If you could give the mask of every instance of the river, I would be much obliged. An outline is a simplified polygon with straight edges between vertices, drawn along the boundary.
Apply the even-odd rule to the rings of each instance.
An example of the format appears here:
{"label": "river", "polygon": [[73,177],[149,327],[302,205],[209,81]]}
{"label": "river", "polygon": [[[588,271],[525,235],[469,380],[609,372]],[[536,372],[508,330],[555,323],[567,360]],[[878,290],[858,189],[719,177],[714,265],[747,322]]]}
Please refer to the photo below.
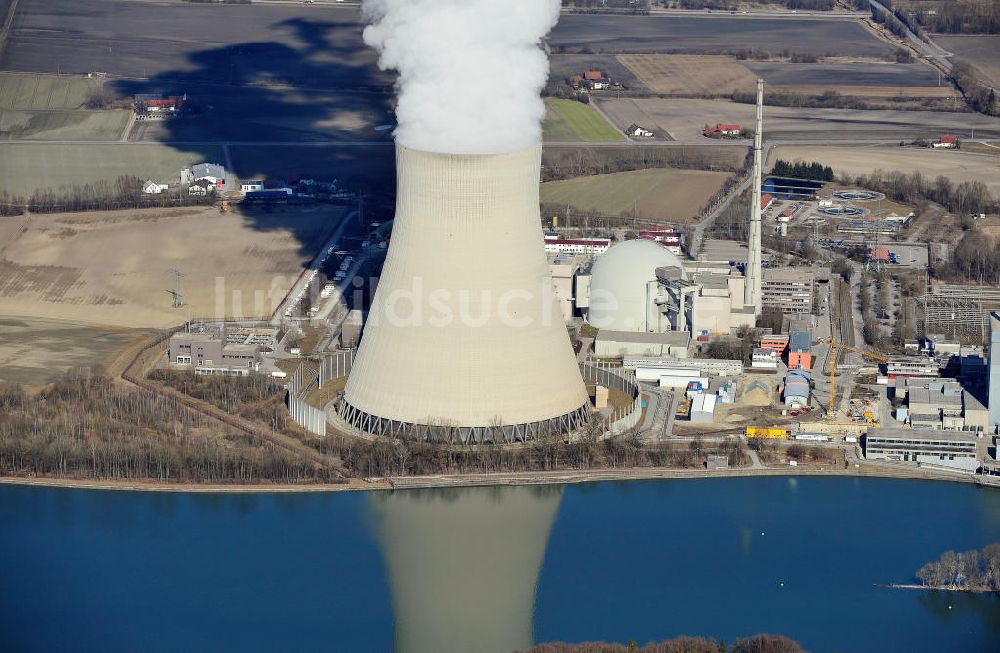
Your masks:
{"label": "river", "polygon": [[911,581],[915,570],[947,549],[965,550],[1000,541],[1000,491],[929,481],[836,477],[769,477],[615,482],[561,486],[501,487],[361,493],[244,494],[156,493],[0,485],[0,651],[52,651],[507,651],[541,641],[656,640],[687,634],[733,639],[758,632],[783,633],[812,651],[997,651],[1000,647],[1000,600],[996,596],[885,589],[876,584]]}

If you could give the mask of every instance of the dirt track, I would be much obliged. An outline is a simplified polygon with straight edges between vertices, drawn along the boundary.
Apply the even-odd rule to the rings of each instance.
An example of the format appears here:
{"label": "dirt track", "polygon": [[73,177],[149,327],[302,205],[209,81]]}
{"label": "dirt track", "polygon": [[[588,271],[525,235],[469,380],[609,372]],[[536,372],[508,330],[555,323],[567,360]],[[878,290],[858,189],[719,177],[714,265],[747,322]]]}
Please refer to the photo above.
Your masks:
{"label": "dirt track", "polygon": [[[942,133],[953,132],[966,136],[973,126],[978,137],[1000,137],[1000,119],[979,114],[917,111],[822,109],[767,106],[765,110],[765,133],[769,139],[828,139],[834,142],[841,140],[885,138],[889,140],[922,136],[935,138]],[[633,122],[650,129],[666,131],[674,140],[687,141],[704,139],[701,132],[705,126],[720,123],[752,124],[754,117],[754,105],[736,103],[726,100],[681,99],[609,99],[598,101],[600,107],[616,126],[623,128]]]}

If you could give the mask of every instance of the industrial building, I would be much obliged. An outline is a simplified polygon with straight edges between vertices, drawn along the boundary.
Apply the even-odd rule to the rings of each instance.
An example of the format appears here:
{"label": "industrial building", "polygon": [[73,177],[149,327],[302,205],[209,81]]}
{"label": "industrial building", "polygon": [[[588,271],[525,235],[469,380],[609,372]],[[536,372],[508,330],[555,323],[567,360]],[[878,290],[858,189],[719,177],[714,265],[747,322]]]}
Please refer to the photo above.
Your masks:
{"label": "industrial building", "polygon": [[681,368],[699,371],[705,375],[714,376],[733,376],[741,374],[743,370],[742,362],[738,360],[699,358],[692,358],[686,359],[679,357],[624,355],[622,363],[623,370],[637,370],[641,368]]}
{"label": "industrial building", "polygon": [[809,268],[795,267],[785,267],[781,268],[767,268],[763,270],[762,307],[776,308],[786,313],[810,313],[813,308],[813,299],[815,275]]}
{"label": "industrial building", "polygon": [[811,378],[808,372],[803,370],[790,369],[785,376],[783,394],[785,406],[791,408],[801,408],[809,405],[810,389]]}
{"label": "industrial building", "polygon": [[989,418],[987,409],[970,393],[962,388],[956,380],[927,378],[915,379],[911,377],[897,380],[894,393],[897,398],[905,398],[907,404],[905,412],[897,408],[897,422],[901,413],[913,428],[983,432],[989,428]]}
{"label": "industrial building", "polygon": [[869,430],[863,441],[864,454],[866,459],[947,467],[972,472],[978,469],[977,448],[978,437],[972,434],[914,429],[883,428]]}
{"label": "industrial building", "polygon": [[811,344],[812,338],[810,322],[806,319],[794,319],[789,323],[788,356],[787,362],[789,369],[796,369],[811,370],[813,359],[811,352]]}
{"label": "industrial building", "polygon": [[[589,291],[584,298],[577,283],[577,305],[585,307],[584,313],[589,323],[603,330],[644,334],[651,345],[661,345],[665,340],[648,335],[671,332],[728,334],[732,330],[744,325],[752,326],[755,322],[754,312],[744,304],[744,278],[731,266],[700,262],[681,262],[677,256],[655,242],[639,239],[616,244],[593,263],[588,280]],[[643,347],[631,347],[627,353],[645,353]],[[628,342],[642,344],[634,336]]]}
{"label": "industrial building", "polygon": [[[554,293],[544,250],[539,207],[540,145],[502,154],[451,154],[417,150],[396,142],[397,202],[392,239],[360,343],[338,412],[341,419],[357,430],[376,435],[436,438],[444,428],[464,442],[523,441],[546,434],[570,432],[583,425],[589,417],[589,398]],[[395,298],[403,293],[424,309],[420,315],[398,316]],[[489,301],[487,313],[477,308]]]}
{"label": "industrial building", "polygon": [[596,336],[594,343],[594,352],[596,357],[603,358],[612,358],[630,355],[653,356],[668,356],[676,358],[686,358],[691,338],[689,333],[672,331],[654,333],[601,329]]}
{"label": "industrial building", "polygon": [[207,329],[199,332],[179,332],[172,335],[168,345],[168,361],[171,366],[189,368],[193,368],[196,374],[212,375],[245,376],[259,368],[261,345],[244,343],[229,345],[224,329]]}
{"label": "industrial building", "polygon": [[937,362],[932,358],[924,356],[898,356],[890,358],[886,365],[886,372],[889,380],[893,380],[899,377],[905,376],[928,377],[937,377],[940,373],[940,368]]}

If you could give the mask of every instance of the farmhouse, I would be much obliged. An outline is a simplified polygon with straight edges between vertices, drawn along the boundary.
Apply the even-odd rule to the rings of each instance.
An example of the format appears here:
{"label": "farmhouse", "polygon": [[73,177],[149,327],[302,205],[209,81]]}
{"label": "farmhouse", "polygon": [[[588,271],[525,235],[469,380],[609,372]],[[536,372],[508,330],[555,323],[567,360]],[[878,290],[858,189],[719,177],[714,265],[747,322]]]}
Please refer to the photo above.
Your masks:
{"label": "farmhouse", "polygon": [[191,183],[188,188],[188,194],[194,196],[206,196],[216,188],[216,184],[205,179],[200,179]]}
{"label": "farmhouse", "polygon": [[625,130],[626,134],[631,137],[652,138],[653,136],[653,132],[634,123],[631,123]]}
{"label": "farmhouse", "polygon": [[165,96],[161,94],[138,94],[135,96],[134,107],[136,114],[170,114],[175,113],[180,110],[187,98],[186,94],[182,96]]}
{"label": "farmhouse", "polygon": [[180,182],[183,185],[189,185],[198,181],[206,181],[217,188],[221,188],[225,185],[226,173],[225,168],[221,165],[213,163],[203,163],[194,165],[190,168],[186,168],[181,171]]}
{"label": "farmhouse", "polygon": [[142,187],[142,194],[158,194],[168,189],[168,185],[164,184],[160,184],[155,182],[151,180],[147,180]]}
{"label": "farmhouse", "polygon": [[958,136],[947,134],[939,137],[938,141],[931,144],[932,148],[953,148],[957,147],[958,141]]}
{"label": "farmhouse", "polygon": [[707,137],[717,138],[726,137],[737,137],[741,134],[742,128],[740,124],[727,124],[719,123],[712,127],[708,128],[703,131],[703,135]]}
{"label": "farmhouse", "polygon": [[590,88],[594,90],[602,90],[610,88],[611,82],[609,78],[604,75],[602,71],[596,70],[589,70],[584,73],[583,79]]}

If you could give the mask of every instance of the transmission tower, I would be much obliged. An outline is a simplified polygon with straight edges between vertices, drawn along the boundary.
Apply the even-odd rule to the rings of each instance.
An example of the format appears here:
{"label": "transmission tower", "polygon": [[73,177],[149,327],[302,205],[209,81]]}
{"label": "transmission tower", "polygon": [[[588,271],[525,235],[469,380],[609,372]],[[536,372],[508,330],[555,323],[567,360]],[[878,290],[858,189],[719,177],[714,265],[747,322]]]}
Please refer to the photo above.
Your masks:
{"label": "transmission tower", "polygon": [[881,273],[885,268],[885,262],[880,258],[879,251],[882,247],[882,237],[880,223],[882,220],[881,201],[879,201],[878,210],[872,217],[871,224],[871,233],[867,243],[868,247],[868,255],[866,261],[865,268],[866,272]]}
{"label": "transmission tower", "polygon": [[172,308],[178,308],[184,306],[183,296],[181,292],[181,279],[186,275],[179,270],[174,268],[167,270],[174,275],[174,289],[166,291],[172,295]]}

